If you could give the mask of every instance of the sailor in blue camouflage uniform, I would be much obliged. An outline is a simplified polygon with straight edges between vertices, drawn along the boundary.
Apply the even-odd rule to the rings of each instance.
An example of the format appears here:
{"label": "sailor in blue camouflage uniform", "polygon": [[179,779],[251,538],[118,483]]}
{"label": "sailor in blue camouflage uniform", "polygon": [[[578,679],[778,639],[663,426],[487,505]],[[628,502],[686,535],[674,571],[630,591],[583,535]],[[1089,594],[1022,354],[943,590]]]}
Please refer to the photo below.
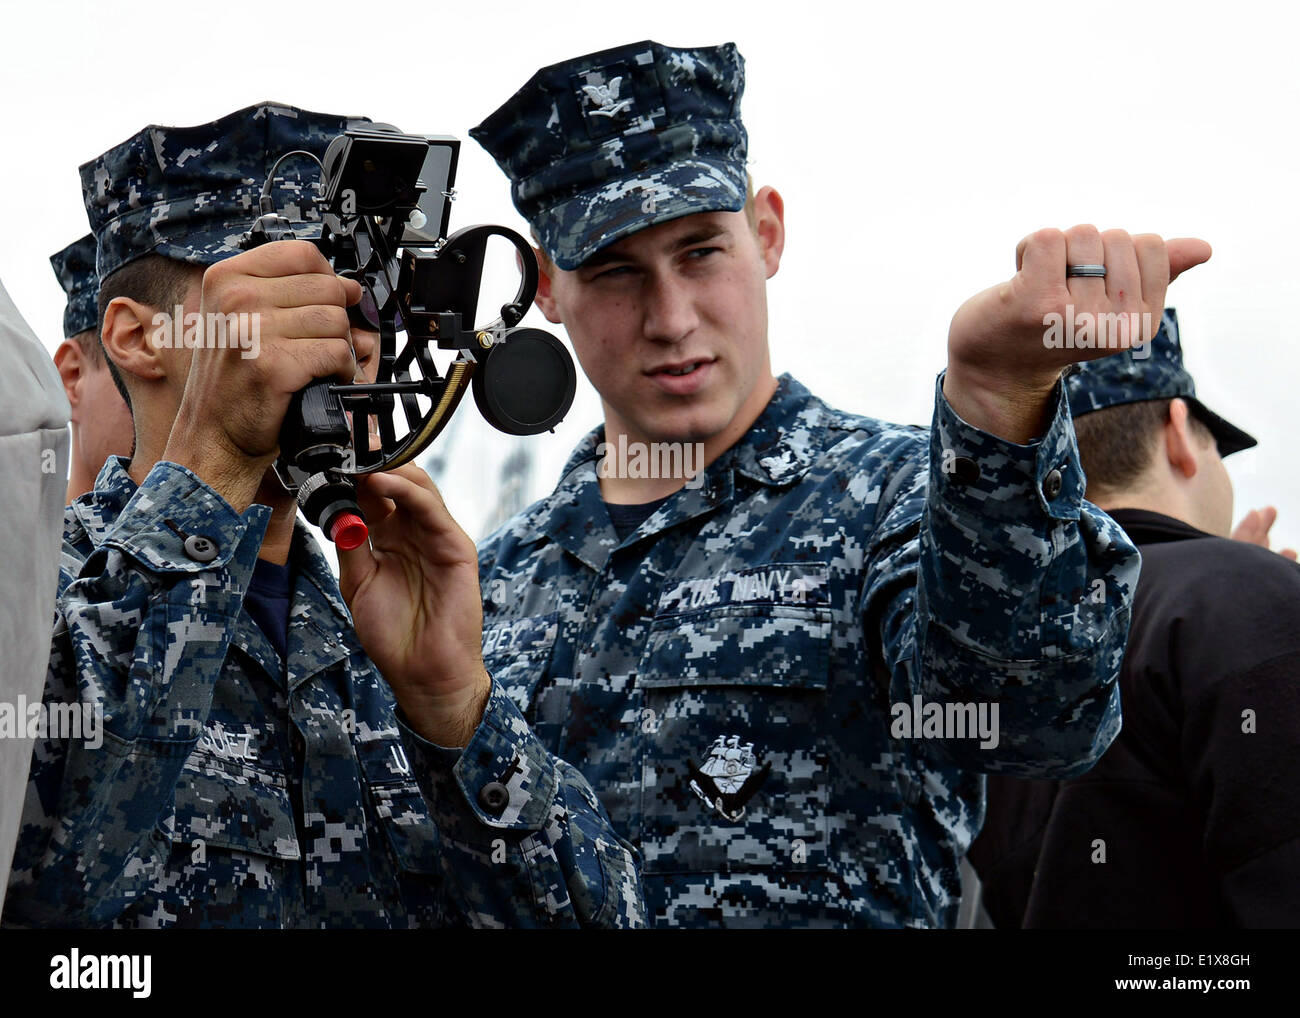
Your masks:
{"label": "sailor in blue camouflage uniform", "polygon": [[[147,128],[81,168],[86,204],[97,240],[104,344],[129,390],[137,438],[134,459],[109,458],[91,491],[68,507],[45,701],[62,712],[82,703],[103,717],[97,738],[69,738],[51,724],[37,739],[4,919],[9,926],[172,927],[638,926],[646,920],[635,861],[580,773],[547,752],[478,658],[481,620],[473,543],[452,523],[425,474],[409,466],[361,485],[373,545],[342,553],[340,582],[269,468],[287,397],[315,374],[350,377],[374,345],[374,334],[347,333],[345,305],[360,298],[360,287],[340,281],[314,246],[289,240],[239,254],[238,238],[253,223],[262,182],[277,156],[298,148],[317,153],[351,121],[281,105],[260,104],[198,128]],[[167,258],[150,271],[180,273],[185,309],[262,309],[261,364],[241,350],[169,350],[148,327],[153,310],[171,314],[166,300],[123,297],[123,271],[150,254]],[[277,207],[298,203],[290,218],[308,218],[315,171],[308,160],[291,160],[275,193]],[[401,578],[403,561],[435,579],[409,592]]]}
{"label": "sailor in blue camouflage uniform", "polygon": [[[472,133],[511,178],[515,205],[533,227],[543,274],[536,302],[551,321],[565,325],[582,367],[601,395],[606,419],[573,452],[554,491],[480,543],[485,661],[550,750],[582,769],[620,830],[639,849],[652,921],[675,926],[949,926],[956,920],[959,860],[982,822],[984,774],[1071,775],[1087,770],[1118,732],[1117,686],[1139,558],[1108,516],[1082,500],[1084,483],[1059,375],[1069,362],[1109,351],[1054,348],[1044,340],[1044,314],[1070,303],[1092,314],[1159,308],[1170,277],[1208,257],[1208,244],[1084,228],[1039,231],[1020,244],[1016,278],[971,299],[954,318],[931,429],[900,426],[831,409],[792,377],[771,375],[764,286],[778,268],[784,237],[782,198],[770,188],[747,194],[745,132],[739,117],[744,63],[733,45],[682,50],[644,41],[544,67]],[[612,459],[615,450],[701,442],[707,470],[688,481]]]}

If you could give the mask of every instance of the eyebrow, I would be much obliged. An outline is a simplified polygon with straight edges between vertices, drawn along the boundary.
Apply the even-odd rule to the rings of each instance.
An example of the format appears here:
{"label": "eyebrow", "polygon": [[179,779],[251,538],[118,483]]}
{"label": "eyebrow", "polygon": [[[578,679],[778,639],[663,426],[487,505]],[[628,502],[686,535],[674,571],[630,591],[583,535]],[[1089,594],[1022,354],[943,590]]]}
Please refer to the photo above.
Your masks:
{"label": "eyebrow", "polygon": [[[672,243],[670,250],[674,253],[688,247],[711,240],[723,235],[727,232],[727,226],[706,226],[680,237]],[[597,252],[581,263],[580,269],[595,268],[616,261],[630,260],[628,256],[617,250],[619,246],[615,245]]]}
{"label": "eyebrow", "polygon": [[671,246],[674,252],[693,245],[715,239],[727,232],[727,228],[723,226],[708,226],[680,238]]}

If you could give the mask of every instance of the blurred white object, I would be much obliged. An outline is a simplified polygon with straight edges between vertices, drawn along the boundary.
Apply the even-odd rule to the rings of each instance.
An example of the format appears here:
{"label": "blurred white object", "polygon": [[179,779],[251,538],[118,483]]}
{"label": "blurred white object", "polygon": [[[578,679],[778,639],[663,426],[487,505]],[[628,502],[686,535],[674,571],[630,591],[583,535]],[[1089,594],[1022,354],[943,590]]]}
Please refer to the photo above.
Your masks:
{"label": "blurred white object", "polygon": [[[69,405],[54,363],[0,284],[0,457],[0,702],[15,712],[22,696],[29,705],[41,703],[52,633],[69,459]],[[32,742],[26,735],[26,717],[15,717],[20,737],[0,737],[0,909],[3,902],[24,799]]]}

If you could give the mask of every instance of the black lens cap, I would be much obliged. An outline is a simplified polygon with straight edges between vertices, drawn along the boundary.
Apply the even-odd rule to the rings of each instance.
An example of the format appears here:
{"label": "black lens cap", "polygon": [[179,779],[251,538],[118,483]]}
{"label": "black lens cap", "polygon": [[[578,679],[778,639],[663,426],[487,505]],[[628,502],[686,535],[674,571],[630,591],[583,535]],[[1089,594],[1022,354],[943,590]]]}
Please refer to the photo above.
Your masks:
{"label": "black lens cap", "polygon": [[493,426],[504,433],[521,436],[537,434],[551,429],[562,420],[570,408],[576,392],[576,372],[568,350],[555,337],[539,329],[524,328],[509,332],[505,341],[478,355],[479,362],[472,377],[473,396],[483,417]]}

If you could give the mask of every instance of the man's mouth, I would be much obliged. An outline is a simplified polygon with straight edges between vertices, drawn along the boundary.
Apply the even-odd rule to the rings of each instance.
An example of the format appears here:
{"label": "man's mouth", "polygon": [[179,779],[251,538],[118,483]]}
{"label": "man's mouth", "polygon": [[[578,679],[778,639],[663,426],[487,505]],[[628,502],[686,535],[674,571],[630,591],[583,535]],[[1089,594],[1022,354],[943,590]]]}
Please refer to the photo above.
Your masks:
{"label": "man's mouth", "polygon": [[715,359],[692,359],[658,365],[645,373],[659,388],[670,395],[681,396],[691,395],[699,391],[710,375]]}
{"label": "man's mouth", "polygon": [[712,362],[706,359],[697,359],[695,360],[677,362],[656,367],[645,373],[652,375],[666,375],[676,377],[688,375],[697,370],[704,365]]}

